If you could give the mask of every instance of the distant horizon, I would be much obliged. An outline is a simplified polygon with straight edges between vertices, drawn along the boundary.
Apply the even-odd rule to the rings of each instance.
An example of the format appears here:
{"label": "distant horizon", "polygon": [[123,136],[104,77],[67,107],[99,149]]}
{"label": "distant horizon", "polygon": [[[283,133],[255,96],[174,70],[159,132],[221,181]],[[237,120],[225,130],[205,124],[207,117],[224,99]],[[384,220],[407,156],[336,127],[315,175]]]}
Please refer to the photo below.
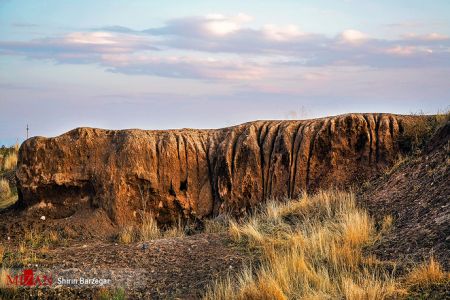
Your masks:
{"label": "distant horizon", "polygon": [[193,0],[188,2],[168,1],[161,2],[138,0],[132,2],[123,0],[69,1],[45,0],[36,2],[0,0],[0,144],[12,145],[25,139],[27,123],[30,127],[30,136],[56,136],[78,127],[119,129],[220,128],[260,119],[308,119],[354,112],[382,112],[400,114],[423,112],[429,114],[449,110],[450,102],[450,1],[439,0],[428,3],[419,0],[399,1],[340,0],[298,1],[239,0],[219,1]]}

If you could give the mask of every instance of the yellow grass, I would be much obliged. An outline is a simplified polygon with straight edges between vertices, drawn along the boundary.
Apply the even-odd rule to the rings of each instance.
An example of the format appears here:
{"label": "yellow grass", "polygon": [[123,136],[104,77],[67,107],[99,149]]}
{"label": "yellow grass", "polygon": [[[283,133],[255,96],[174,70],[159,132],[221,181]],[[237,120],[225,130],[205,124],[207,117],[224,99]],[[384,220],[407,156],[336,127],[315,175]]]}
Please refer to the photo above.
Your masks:
{"label": "yellow grass", "polygon": [[9,184],[7,180],[3,178],[0,178],[0,198],[5,198],[10,196],[11,192]]}
{"label": "yellow grass", "polygon": [[15,151],[13,152],[12,152],[5,157],[3,165],[3,170],[7,171],[12,170],[16,168],[18,158],[17,156],[17,152]]}
{"label": "yellow grass", "polygon": [[4,288],[7,287],[7,275],[10,275],[10,270],[6,268],[1,268],[0,271],[0,288]]}
{"label": "yellow grass", "polygon": [[17,196],[12,194],[10,187],[10,186],[7,180],[3,178],[0,178],[0,209],[6,208],[7,207],[11,205],[17,200]]}
{"label": "yellow grass", "polygon": [[141,223],[136,226],[131,225],[122,227],[119,232],[118,239],[120,243],[127,244],[138,241],[146,241],[163,238],[180,237],[184,236],[185,233],[180,221],[165,230],[161,230],[158,226],[153,214],[151,213],[146,213],[141,215]]}
{"label": "yellow grass", "polygon": [[322,191],[313,196],[303,195],[300,199],[287,202],[269,202],[262,210],[243,222],[230,222],[229,229],[230,236],[238,243],[242,243],[251,249],[259,249],[262,254],[260,265],[256,268],[247,267],[240,274],[215,283],[205,294],[204,299],[383,299],[400,295],[404,292],[390,273],[382,271],[373,257],[364,255],[363,249],[378,239],[373,220],[368,216],[367,212],[357,207],[354,194],[336,191]]}
{"label": "yellow grass", "polygon": [[0,264],[2,264],[4,255],[5,253],[5,247],[2,245],[0,245]]}
{"label": "yellow grass", "polygon": [[439,263],[438,263],[432,256],[429,261],[423,263],[412,270],[408,275],[406,279],[407,283],[421,285],[425,285],[433,283],[442,282],[446,280],[450,280],[450,274],[444,271]]}
{"label": "yellow grass", "polygon": [[203,223],[204,227],[203,231],[207,233],[219,233],[227,231],[227,229],[231,220],[231,216],[227,213],[223,213],[214,219],[205,219]]}
{"label": "yellow grass", "polygon": [[135,239],[134,237],[135,235],[133,226],[123,226],[119,232],[118,239],[119,242],[123,244],[128,244],[134,241]]}

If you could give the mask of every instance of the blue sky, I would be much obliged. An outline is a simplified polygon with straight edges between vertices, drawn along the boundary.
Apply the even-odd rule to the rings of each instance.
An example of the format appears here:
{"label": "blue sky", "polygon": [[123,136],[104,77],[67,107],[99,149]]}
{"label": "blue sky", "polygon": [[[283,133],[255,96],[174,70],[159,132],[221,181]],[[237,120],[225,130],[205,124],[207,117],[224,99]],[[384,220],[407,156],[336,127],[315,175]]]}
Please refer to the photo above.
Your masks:
{"label": "blue sky", "polygon": [[351,112],[435,113],[450,108],[450,1],[263,1],[259,0],[231,1],[42,1],[0,0],[0,145],[24,140],[26,123],[30,126],[30,135],[54,136],[78,126],[113,128],[138,128],[155,129],[188,127],[215,128],[258,119],[302,119]]}

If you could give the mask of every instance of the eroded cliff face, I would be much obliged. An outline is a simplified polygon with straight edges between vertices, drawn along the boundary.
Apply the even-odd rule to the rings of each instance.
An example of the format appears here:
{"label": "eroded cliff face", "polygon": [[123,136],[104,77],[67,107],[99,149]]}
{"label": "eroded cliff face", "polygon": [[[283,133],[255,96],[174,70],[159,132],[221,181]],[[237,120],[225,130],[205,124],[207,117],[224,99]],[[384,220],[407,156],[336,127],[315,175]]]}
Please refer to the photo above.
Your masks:
{"label": "eroded cliff face", "polygon": [[153,131],[147,130],[107,130],[87,128],[78,128],[54,138],[35,137],[24,142],[20,148],[17,176],[20,204],[27,207],[37,204],[50,207],[58,212],[54,217],[66,217],[81,207],[99,207],[104,209],[113,220],[120,224],[135,220],[142,209],[153,211],[161,224],[171,222],[180,217],[195,219],[215,215],[222,211],[243,212],[265,199],[272,198],[297,197],[302,191],[333,186],[345,186],[369,177],[391,163],[397,156],[400,150],[398,139],[405,125],[414,121],[414,117],[385,114],[350,114],[334,117],[300,121],[258,121],[227,128],[214,130],[194,130],[190,129]]}

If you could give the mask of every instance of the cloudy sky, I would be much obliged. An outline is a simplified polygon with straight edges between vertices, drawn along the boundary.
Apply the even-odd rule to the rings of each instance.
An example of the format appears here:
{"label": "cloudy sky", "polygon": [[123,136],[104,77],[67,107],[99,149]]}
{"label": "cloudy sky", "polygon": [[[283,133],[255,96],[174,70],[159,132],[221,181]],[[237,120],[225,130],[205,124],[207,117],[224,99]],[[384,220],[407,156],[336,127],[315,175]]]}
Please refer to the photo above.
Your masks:
{"label": "cloudy sky", "polygon": [[30,125],[30,135],[54,136],[78,126],[110,128],[138,128],[155,129],[193,127],[216,128],[258,119],[302,119],[351,112],[435,113],[450,107],[450,2],[446,0],[423,1],[353,0],[285,1],[246,0],[208,1],[204,0],[176,1],[113,1],[109,0],[47,1],[0,0],[0,145],[24,140],[26,123]]}

